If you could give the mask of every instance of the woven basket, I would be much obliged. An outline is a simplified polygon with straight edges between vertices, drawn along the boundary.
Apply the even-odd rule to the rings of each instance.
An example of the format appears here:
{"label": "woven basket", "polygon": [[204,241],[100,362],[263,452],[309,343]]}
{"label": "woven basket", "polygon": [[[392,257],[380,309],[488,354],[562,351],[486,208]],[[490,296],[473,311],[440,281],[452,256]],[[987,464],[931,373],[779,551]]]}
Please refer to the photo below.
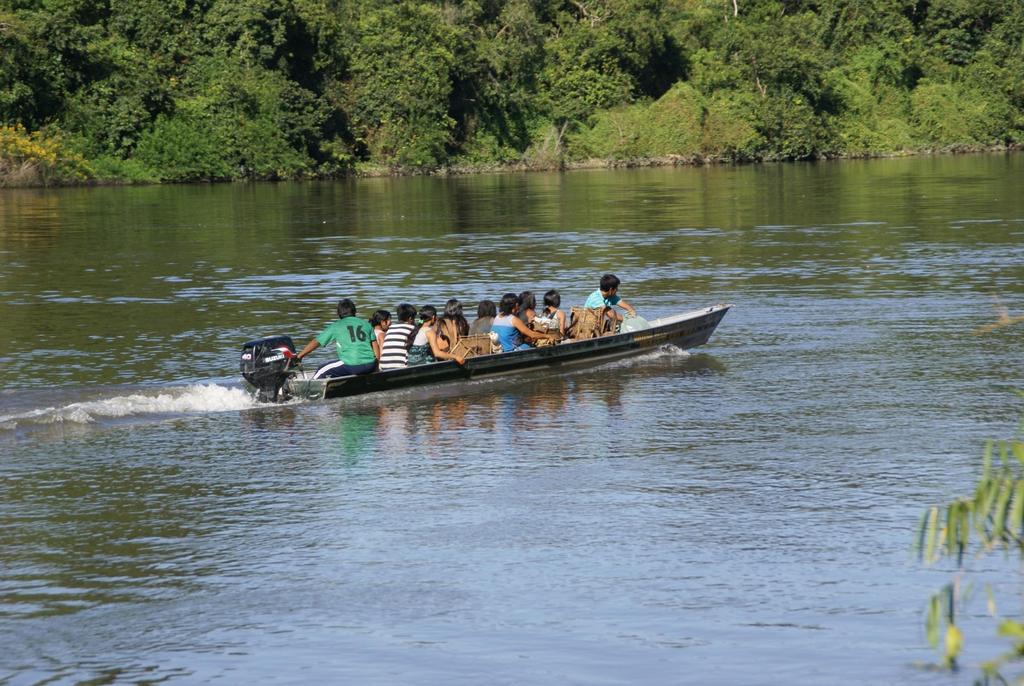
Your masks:
{"label": "woven basket", "polygon": [[530,328],[538,333],[551,334],[555,334],[556,338],[552,339],[548,338],[541,338],[530,344],[536,347],[544,347],[553,345],[560,341],[563,337],[559,329],[559,322],[554,319],[535,318],[531,323]]}
{"label": "woven basket", "polygon": [[460,337],[450,353],[466,358],[482,355],[492,354],[492,340],[489,334],[478,334]]}
{"label": "woven basket", "polygon": [[557,320],[547,319],[542,319],[538,317],[531,322],[530,327],[533,330],[542,333],[559,333],[559,324]]}
{"label": "woven basket", "polygon": [[603,307],[594,308],[574,307],[570,310],[572,322],[568,330],[568,337],[574,339],[586,339],[599,337],[604,335],[605,319],[604,313],[607,308]]}

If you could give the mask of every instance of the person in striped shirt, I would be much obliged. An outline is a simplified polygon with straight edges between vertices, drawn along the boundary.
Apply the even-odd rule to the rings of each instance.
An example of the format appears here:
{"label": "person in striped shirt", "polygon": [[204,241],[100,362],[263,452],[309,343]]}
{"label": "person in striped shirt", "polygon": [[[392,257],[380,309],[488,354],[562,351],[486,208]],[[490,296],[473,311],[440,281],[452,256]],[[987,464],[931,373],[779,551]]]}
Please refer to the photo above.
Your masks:
{"label": "person in striped shirt", "polygon": [[396,314],[398,324],[391,324],[384,337],[379,364],[379,370],[384,371],[407,367],[408,345],[415,328],[416,308],[410,304],[404,303],[398,306]]}

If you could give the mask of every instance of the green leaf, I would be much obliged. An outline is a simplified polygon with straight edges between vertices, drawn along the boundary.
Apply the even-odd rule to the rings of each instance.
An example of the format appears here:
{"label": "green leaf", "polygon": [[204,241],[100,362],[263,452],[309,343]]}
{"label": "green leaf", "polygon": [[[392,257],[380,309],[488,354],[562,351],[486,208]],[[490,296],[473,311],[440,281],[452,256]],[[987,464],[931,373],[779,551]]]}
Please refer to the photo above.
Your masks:
{"label": "green leaf", "polygon": [[963,561],[963,557],[969,546],[970,529],[971,503],[963,502],[960,512],[960,525],[959,530],[961,538],[958,542],[960,546],[958,552],[958,565],[962,567]]}
{"label": "green leaf", "polygon": [[940,594],[936,593],[929,599],[925,622],[926,636],[929,644],[934,648],[938,646],[939,631],[940,625]]}
{"label": "green leaf", "polygon": [[942,540],[944,550],[947,555],[952,555],[956,544],[957,534],[957,530],[959,522],[958,511],[959,505],[959,501],[955,501],[946,507],[946,513],[945,524],[940,536]]}
{"label": "green leaf", "polygon": [[979,482],[976,492],[974,516],[975,529],[978,533],[983,543],[987,544],[988,538],[987,526],[990,519],[992,504],[998,493],[998,482],[990,478],[986,478]]}
{"label": "green leaf", "polygon": [[1001,636],[1024,640],[1024,625],[1014,620],[1006,619],[999,624],[998,633]]}
{"label": "green leaf", "polygon": [[939,514],[938,507],[933,506],[928,513],[928,517],[927,530],[925,536],[925,548],[923,558],[925,562],[929,564],[934,561],[936,533],[936,528]]}
{"label": "green leaf", "polygon": [[925,539],[929,514],[929,511],[922,512],[919,522],[918,529],[917,543],[914,549],[918,556],[923,556],[925,548]]}
{"label": "green leaf", "polygon": [[1012,482],[1005,480],[1000,484],[1000,492],[993,513],[993,521],[991,538],[993,543],[1004,541],[1004,532],[1008,505],[1010,497],[1012,493]]}
{"label": "green leaf", "polygon": [[1020,480],[1015,484],[1013,503],[1009,520],[1009,529],[1015,536],[1019,538],[1022,530],[1022,518],[1024,518],[1024,480]]}
{"label": "green leaf", "polygon": [[945,588],[945,604],[946,620],[948,624],[955,624],[955,612],[956,610],[954,584],[948,584]]}

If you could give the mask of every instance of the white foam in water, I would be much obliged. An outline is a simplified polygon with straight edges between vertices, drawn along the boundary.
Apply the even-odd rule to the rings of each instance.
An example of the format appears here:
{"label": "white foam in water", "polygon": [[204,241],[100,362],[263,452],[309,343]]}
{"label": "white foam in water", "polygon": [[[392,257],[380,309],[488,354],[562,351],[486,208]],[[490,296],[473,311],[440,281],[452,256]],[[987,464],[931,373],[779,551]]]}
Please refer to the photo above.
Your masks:
{"label": "white foam in water", "polygon": [[100,419],[112,419],[143,415],[204,413],[247,409],[258,406],[253,397],[241,389],[208,384],[202,384],[167,390],[154,395],[135,394],[75,403],[60,407],[48,407],[6,416],[0,416],[0,429],[14,430],[19,423],[48,424],[64,423],[87,424]]}
{"label": "white foam in water", "polygon": [[636,366],[641,366],[663,357],[669,357],[686,358],[691,356],[691,353],[676,346],[672,345],[662,345],[648,352],[601,364],[599,368],[604,369],[611,369],[624,368]]}
{"label": "white foam in water", "polygon": [[[13,431],[20,425],[87,425],[99,420],[154,415],[175,415],[244,410],[261,406],[250,394],[241,389],[209,384],[198,384],[147,394],[141,393],[74,403],[59,407],[45,407],[0,417],[0,430]],[[573,373],[646,364],[660,357],[688,357],[689,353],[674,346],[663,346],[643,354],[568,372]],[[387,392],[388,398],[425,392],[422,387]],[[474,386],[505,382],[502,378],[486,378],[469,382]]]}

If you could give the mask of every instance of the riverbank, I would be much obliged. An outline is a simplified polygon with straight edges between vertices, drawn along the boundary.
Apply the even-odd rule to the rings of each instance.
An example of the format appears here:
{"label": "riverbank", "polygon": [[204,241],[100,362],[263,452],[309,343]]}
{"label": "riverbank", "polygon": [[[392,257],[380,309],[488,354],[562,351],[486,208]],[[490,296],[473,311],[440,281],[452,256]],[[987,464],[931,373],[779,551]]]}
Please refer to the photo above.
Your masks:
{"label": "riverbank", "polygon": [[[521,160],[512,162],[476,163],[458,163],[434,167],[411,167],[362,164],[331,175],[312,174],[288,179],[212,179],[192,181],[187,183],[227,183],[244,180],[269,181],[296,180],[319,180],[419,176],[468,176],[482,174],[577,171],[584,170],[741,165],[792,162],[880,159],[936,155],[955,155],[1018,152],[1021,146],[1016,144],[983,146],[960,144],[884,152],[828,155],[804,160],[781,159],[768,157],[756,159],[740,159],[717,156],[687,155],[667,155],[652,157],[610,158],[593,158],[547,162]],[[64,175],[59,168],[48,168],[44,160],[0,160],[0,189],[179,184],[183,182],[165,182],[144,173],[137,173],[130,177],[91,176],[92,166],[78,155],[54,159],[72,172]]]}
{"label": "riverbank", "polygon": [[719,165],[737,165],[834,160],[851,160],[880,159],[936,155],[958,155],[1015,152],[1021,149],[1019,145],[997,145],[987,146],[965,145],[951,145],[947,146],[866,154],[846,154],[825,156],[804,160],[762,158],[748,160],[696,155],[668,155],[653,157],[619,158],[594,158],[566,161],[556,165],[542,165],[525,162],[485,165],[452,165],[432,170],[413,170],[376,168],[362,170],[354,175],[361,177],[401,176],[412,175],[455,176],[493,173],[522,172],[542,172],[611,169],[712,166]]}

